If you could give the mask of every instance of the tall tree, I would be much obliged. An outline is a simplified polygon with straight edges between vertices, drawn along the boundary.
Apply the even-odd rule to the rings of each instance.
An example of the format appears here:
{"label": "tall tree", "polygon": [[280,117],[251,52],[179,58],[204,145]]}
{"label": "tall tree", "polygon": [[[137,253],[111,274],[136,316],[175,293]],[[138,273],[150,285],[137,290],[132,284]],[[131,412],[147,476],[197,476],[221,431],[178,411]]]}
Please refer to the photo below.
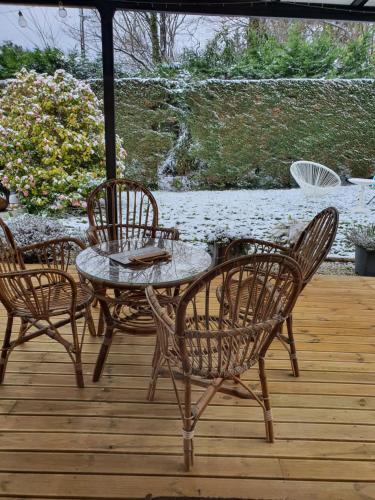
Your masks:
{"label": "tall tree", "polygon": [[[179,35],[188,34],[194,35],[199,23],[199,18],[193,19],[188,16],[175,14],[159,13],[118,11],[114,19],[114,47],[119,59],[130,72],[148,71],[165,62],[174,62],[175,55],[178,51],[177,40]],[[86,12],[86,42],[89,49],[100,52],[101,42],[99,25],[100,21],[98,12],[94,10]],[[75,39],[79,40],[79,31],[77,27],[67,26],[66,28]]]}

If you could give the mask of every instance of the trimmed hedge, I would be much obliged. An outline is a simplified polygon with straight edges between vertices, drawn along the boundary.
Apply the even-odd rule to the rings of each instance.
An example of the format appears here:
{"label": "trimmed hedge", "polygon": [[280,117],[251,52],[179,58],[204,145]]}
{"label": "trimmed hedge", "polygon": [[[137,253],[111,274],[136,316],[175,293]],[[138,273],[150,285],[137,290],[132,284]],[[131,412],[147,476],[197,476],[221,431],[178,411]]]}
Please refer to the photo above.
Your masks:
{"label": "trimmed hedge", "polygon": [[[128,152],[128,175],[156,188],[161,175],[171,175],[175,177],[174,187],[180,187],[179,176],[187,176],[192,188],[285,187],[290,185],[289,167],[292,162],[299,159],[313,160],[331,167],[341,175],[367,177],[374,174],[375,152],[375,80],[321,80],[295,79],[265,80],[209,80],[193,82],[153,79],[130,78],[116,81],[116,127]],[[90,83],[100,97],[102,93],[102,81],[94,81]]]}

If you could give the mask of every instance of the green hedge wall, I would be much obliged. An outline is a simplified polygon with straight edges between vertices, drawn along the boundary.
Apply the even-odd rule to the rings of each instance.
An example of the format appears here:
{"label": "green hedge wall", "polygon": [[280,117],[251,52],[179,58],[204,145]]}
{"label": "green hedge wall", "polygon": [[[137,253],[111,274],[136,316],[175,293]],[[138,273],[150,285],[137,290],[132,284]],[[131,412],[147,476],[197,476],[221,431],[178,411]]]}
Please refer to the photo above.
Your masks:
{"label": "green hedge wall", "polygon": [[[117,132],[123,138],[128,154],[128,174],[156,188],[162,174],[174,176],[173,184],[177,189],[187,177],[191,186],[197,188],[268,187],[288,187],[291,183],[289,168],[293,160],[304,159],[320,162],[336,170],[340,175],[369,176],[375,174],[375,80],[237,80],[209,80],[192,83],[159,79],[124,79],[116,81]],[[93,82],[94,89],[101,95],[101,82]]]}

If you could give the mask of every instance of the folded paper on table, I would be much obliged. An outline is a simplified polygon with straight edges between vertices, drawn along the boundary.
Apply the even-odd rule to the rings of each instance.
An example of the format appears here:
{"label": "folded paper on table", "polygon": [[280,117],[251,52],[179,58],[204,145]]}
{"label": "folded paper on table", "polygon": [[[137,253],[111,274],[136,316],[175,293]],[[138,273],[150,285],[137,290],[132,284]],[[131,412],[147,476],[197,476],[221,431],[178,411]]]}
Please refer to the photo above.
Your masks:
{"label": "folded paper on table", "polygon": [[167,250],[160,249],[153,247],[146,248],[140,248],[140,249],[122,252],[109,255],[109,258],[114,261],[123,265],[151,264],[151,263],[162,260],[169,260],[171,256]]}

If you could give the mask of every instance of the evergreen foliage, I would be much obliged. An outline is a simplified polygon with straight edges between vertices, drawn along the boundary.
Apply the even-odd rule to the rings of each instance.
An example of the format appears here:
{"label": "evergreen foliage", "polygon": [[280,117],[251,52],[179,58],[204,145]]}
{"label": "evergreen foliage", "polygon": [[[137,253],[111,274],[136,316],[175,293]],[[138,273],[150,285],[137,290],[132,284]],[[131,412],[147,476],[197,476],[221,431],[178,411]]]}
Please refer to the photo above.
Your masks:
{"label": "evergreen foliage", "polygon": [[198,79],[210,77],[231,79],[236,78],[262,79],[269,78],[371,78],[375,77],[375,60],[372,50],[374,32],[370,29],[349,40],[341,40],[334,35],[332,26],[326,26],[319,30],[313,31],[308,37],[304,31],[302,23],[292,24],[288,32],[285,40],[279,40],[274,34],[261,30],[257,26],[248,28],[246,39],[241,44],[225,29],[218,33],[207,45],[203,50],[194,51],[189,49],[184,52],[178,65],[163,66],[158,68],[155,75],[176,77],[189,75]]}
{"label": "evergreen foliage", "polygon": [[[300,79],[230,80],[208,79],[188,83],[182,80],[129,78],[116,81],[116,129],[127,148],[126,174],[154,188],[163,185],[163,176],[173,176],[175,188],[186,186],[179,176],[184,176],[192,188],[204,189],[245,188],[272,188],[289,187],[291,183],[289,168],[293,161],[304,159],[316,161],[333,169],[343,177],[366,177],[373,175],[375,152],[375,123],[373,117],[375,105],[375,80],[334,80]],[[101,96],[102,81],[97,81],[92,88]]]}

